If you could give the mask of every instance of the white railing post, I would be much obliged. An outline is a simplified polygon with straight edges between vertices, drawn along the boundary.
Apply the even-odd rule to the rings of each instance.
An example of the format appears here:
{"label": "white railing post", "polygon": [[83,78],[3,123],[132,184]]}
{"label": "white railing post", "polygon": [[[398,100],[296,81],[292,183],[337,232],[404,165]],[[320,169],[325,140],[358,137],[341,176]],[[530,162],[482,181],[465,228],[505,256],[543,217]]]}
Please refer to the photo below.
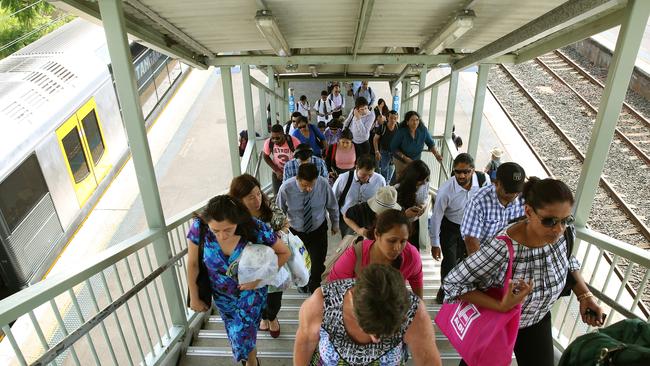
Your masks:
{"label": "white railing post", "polygon": [[[454,122],[456,99],[457,94],[459,73],[456,71],[452,71],[450,77],[446,114],[445,125],[442,144],[442,151],[440,152],[443,156],[442,162],[443,164],[453,158],[452,155],[452,151],[448,148],[449,144],[446,143],[451,140],[452,131]],[[440,175],[439,186],[447,179]],[[451,144],[453,147],[453,142]]]}
{"label": "white railing post", "polygon": [[231,67],[220,67],[221,74],[223,94],[225,114],[226,114],[226,121],[227,135],[231,165],[232,178],[241,174],[238,140],[237,123],[233,93]]}
{"label": "white railing post", "polygon": [[[127,37],[121,1],[99,0],[99,6],[104,28],[118,95],[121,104],[130,150],[132,154],[139,189],[143,204],[148,227],[154,230],[165,230],[166,227],[154,168],[150,153],[143,115],[136,86],[136,80]],[[185,305],[180,300],[180,288],[175,278],[174,267],[162,274],[161,279],[163,283],[168,309],[174,326],[187,327],[187,320],[185,314]],[[159,264],[165,263],[172,255],[166,235],[153,242],[156,259]]]}
{"label": "white railing post", "polygon": [[435,123],[437,111],[438,88],[436,85],[435,87],[431,88],[429,112],[428,123],[428,128],[429,132],[433,135],[435,134]]}
{"label": "white railing post", "polygon": [[485,64],[480,64],[477,76],[477,82],[475,91],[470,132],[467,145],[467,151],[472,157],[476,158],[478,149],[484,104],[486,93],[486,88],[488,79],[488,75],[491,65]]}
{"label": "white railing post", "polygon": [[605,88],[601,98],[595,124],[593,128],[586,157],[583,165],[576,193],[575,217],[577,226],[582,227],[586,225],[600,179],[607,157],[620,111],[627,91],[630,78],[642,38],[644,34],[641,30],[645,27],[650,11],[650,1],[642,0],[630,0],[627,5],[626,12],[618,37],[612,60],[610,65]]}
{"label": "white railing post", "polygon": [[[422,69],[420,73],[419,82],[419,91],[421,91],[425,88],[426,84],[427,74],[427,65],[423,65]],[[418,96],[417,108],[417,112],[420,116],[420,118],[423,118],[424,98],[425,97],[424,93],[423,93]]]}
{"label": "white railing post", "polygon": [[273,66],[268,66],[267,71],[268,87],[271,91],[270,100],[269,98],[271,118],[272,124],[275,124],[277,119],[276,115],[277,111],[277,98],[274,94],[276,90]]}
{"label": "white railing post", "polygon": [[252,156],[257,156],[257,150],[255,141],[256,137],[256,132],[253,106],[251,86],[251,82],[250,67],[247,65],[241,65],[243,88],[245,109],[249,142],[253,144],[252,152]]}

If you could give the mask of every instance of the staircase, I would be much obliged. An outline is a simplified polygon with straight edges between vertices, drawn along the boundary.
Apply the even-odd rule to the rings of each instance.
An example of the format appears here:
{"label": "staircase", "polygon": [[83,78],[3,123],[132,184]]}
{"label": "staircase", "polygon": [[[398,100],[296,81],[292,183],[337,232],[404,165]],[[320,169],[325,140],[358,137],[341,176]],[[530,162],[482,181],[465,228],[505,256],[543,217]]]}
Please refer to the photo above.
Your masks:
{"label": "staircase", "polygon": [[[258,332],[257,343],[258,357],[262,366],[292,365],[292,353],[298,322],[298,310],[307,295],[298,293],[295,289],[290,289],[284,292],[282,303],[278,316],[281,327],[281,334],[279,338],[273,339],[268,332]],[[225,365],[233,363],[231,351],[221,317],[215,311],[208,319],[193,341],[179,362],[180,366],[202,366]],[[424,275],[424,300],[432,320],[441,306],[435,302],[435,295],[440,285],[439,274],[440,264],[432,259],[429,253],[422,252],[422,256]],[[443,365],[457,366],[461,358],[434,324],[436,335],[436,344],[443,360]],[[410,360],[409,365],[414,364]]]}

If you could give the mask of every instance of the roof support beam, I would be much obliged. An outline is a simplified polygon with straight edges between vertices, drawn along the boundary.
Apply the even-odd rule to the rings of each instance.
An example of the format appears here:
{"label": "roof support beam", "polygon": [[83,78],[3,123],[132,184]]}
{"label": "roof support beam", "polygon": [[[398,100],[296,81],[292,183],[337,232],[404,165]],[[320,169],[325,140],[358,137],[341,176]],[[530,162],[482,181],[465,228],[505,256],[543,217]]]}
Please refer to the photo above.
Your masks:
{"label": "roof support beam", "polygon": [[620,0],[572,0],[552,10],[501,38],[485,46],[473,53],[452,64],[452,69],[456,71],[461,70],[474,65],[484,60],[496,57],[518,49],[545,37],[561,29],[572,25],[617,6],[623,1]]}
{"label": "roof support beam", "polygon": [[436,65],[442,63],[450,63],[463,57],[457,54],[435,55],[391,54],[363,54],[357,55],[356,60],[351,54],[317,54],[303,55],[284,56],[286,57],[271,55],[232,55],[216,56],[209,59],[208,63],[212,66],[260,65],[286,65],[290,64],[303,65],[320,65],[324,64],[335,65],[360,64],[365,65],[384,64],[384,65],[407,64],[423,64]]}
{"label": "roof support beam", "polygon": [[392,89],[396,87],[410,71],[411,69],[411,65],[409,64],[407,64],[402,71],[401,71],[396,80],[395,80],[390,84],[390,88]]}
{"label": "roof support beam", "polygon": [[361,11],[358,22],[356,32],[352,54],[356,58],[358,52],[361,48],[365,39],[368,24],[373,10],[374,4],[374,0],[363,0]]}
{"label": "roof support beam", "polygon": [[[205,58],[193,52],[191,48],[184,44],[173,44],[170,38],[125,17],[124,20],[127,32],[136,40],[155,50],[175,58],[179,58],[187,64],[200,69],[207,69]],[[50,0],[49,2],[58,8],[82,17],[96,24],[101,25],[101,17],[97,3],[93,3],[81,0]]]}
{"label": "roof support beam", "polygon": [[540,40],[530,45],[525,47],[517,53],[516,64],[524,62],[544,54],[573,43],[621,24],[625,14],[625,9],[620,9],[595,20],[584,21],[572,27],[562,30]]}
{"label": "roof support beam", "polygon": [[214,54],[207,48],[195,40],[178,28],[149,8],[137,0],[126,0],[126,3],[139,11],[180,39],[193,49],[199,53],[208,56],[214,56]]}
{"label": "roof support beam", "polygon": [[278,80],[295,81],[306,81],[323,80],[328,81],[332,80],[343,81],[354,81],[367,79],[371,81],[390,81],[394,80],[395,76],[394,74],[375,77],[369,74],[349,74],[346,76],[342,73],[331,74],[327,74],[319,73],[317,77],[312,77],[311,74],[306,74],[285,74],[278,76]]}

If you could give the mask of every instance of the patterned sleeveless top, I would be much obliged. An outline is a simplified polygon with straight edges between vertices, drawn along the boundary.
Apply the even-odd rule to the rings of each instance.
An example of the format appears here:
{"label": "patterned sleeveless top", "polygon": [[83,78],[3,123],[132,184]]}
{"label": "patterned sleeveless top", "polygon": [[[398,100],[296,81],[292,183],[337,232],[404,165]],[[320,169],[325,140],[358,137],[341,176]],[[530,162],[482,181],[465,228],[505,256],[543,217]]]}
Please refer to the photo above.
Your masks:
{"label": "patterned sleeveless top", "polygon": [[323,319],[320,331],[320,341],[310,363],[311,366],[355,366],[359,365],[390,366],[405,365],[407,353],[405,345],[402,341],[404,335],[415,316],[419,302],[419,297],[409,292],[411,305],[407,312],[406,318],[397,334],[390,337],[382,337],[379,343],[359,344],[352,340],[345,329],[343,321],[343,299],[345,294],[355,283],[355,279],[346,279],[332,282],[321,287],[324,298],[324,308]]}

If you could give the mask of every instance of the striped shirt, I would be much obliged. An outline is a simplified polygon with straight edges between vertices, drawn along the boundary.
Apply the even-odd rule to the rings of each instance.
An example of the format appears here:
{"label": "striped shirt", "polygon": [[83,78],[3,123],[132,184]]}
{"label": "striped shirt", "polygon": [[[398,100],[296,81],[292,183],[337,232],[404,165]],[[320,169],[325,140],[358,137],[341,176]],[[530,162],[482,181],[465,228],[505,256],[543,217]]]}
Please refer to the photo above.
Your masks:
{"label": "striped shirt", "polygon": [[[533,288],[530,294],[526,296],[522,304],[522,310],[519,327],[524,328],[538,323],[551,309],[564,287],[568,271],[573,272],[580,269],[580,262],[572,255],[567,259],[567,244],[563,234],[556,243],[534,248],[527,247],[513,240],[514,253],[512,275],[513,279],[533,280]],[[497,236],[507,236],[505,228],[499,232],[496,237],[481,245],[480,249],[456,265],[444,279],[443,284],[446,302],[454,302],[459,296],[474,290],[486,290],[492,287],[503,288],[508,262],[508,251],[506,242]]]}
{"label": "striped shirt", "polygon": [[512,220],[519,217],[524,216],[524,205],[521,197],[516,198],[515,200],[504,207],[498,199],[495,184],[482,188],[470,199],[465,209],[460,229],[462,237],[473,237],[479,239],[481,245],[489,240]]}

